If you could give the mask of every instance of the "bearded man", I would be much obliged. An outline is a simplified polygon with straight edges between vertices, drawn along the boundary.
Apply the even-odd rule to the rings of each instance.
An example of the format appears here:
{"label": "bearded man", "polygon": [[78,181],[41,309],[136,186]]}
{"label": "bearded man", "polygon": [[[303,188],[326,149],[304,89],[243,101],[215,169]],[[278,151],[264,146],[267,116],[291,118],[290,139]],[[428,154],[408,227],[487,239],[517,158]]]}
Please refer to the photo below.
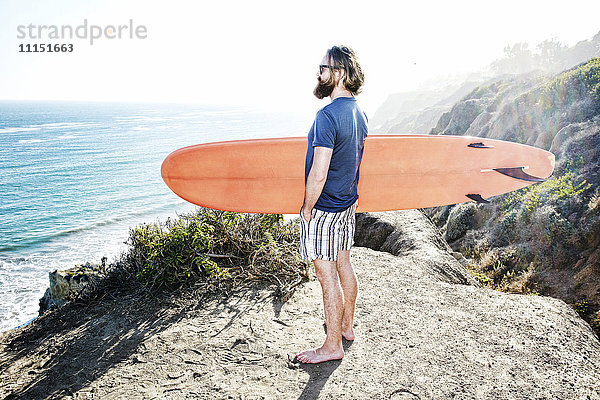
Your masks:
{"label": "bearded man", "polygon": [[300,212],[301,222],[301,240],[300,251],[304,259],[314,263],[316,274],[322,289],[326,329],[326,339],[321,347],[300,352],[296,357],[301,363],[318,363],[343,358],[342,337],[348,340],[355,340],[355,334],[353,329],[355,305],[358,293],[358,283],[350,261],[350,250],[354,242],[355,214],[358,199],[357,188],[359,177],[359,168],[363,153],[364,141],[368,133],[367,118],[357,104],[355,96],[359,94],[364,82],[364,75],[353,50],[345,46],[334,46],[327,51],[319,67],[317,85],[313,93],[319,100],[329,96],[332,102],[317,112],[315,120],[308,135],[308,145],[305,168],[305,198]]}

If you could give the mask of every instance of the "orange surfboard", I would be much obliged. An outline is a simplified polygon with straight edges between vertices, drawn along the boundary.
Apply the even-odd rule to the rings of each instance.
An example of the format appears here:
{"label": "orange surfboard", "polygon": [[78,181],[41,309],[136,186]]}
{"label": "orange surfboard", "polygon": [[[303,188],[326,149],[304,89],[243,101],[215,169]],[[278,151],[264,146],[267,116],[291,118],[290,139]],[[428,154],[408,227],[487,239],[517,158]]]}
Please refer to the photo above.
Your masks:
{"label": "orange surfboard", "polygon": [[[419,135],[373,135],[366,138],[360,171],[358,211],[382,211],[431,207],[472,201],[485,202],[486,198],[513,191],[548,178],[554,170],[555,158],[553,154],[542,149],[515,143],[476,137]],[[171,153],[162,163],[161,174],[168,187],[180,197],[192,203],[209,208],[241,212],[297,214],[303,204],[304,188],[304,170],[307,137],[283,138],[243,140],[202,144],[182,148]]]}

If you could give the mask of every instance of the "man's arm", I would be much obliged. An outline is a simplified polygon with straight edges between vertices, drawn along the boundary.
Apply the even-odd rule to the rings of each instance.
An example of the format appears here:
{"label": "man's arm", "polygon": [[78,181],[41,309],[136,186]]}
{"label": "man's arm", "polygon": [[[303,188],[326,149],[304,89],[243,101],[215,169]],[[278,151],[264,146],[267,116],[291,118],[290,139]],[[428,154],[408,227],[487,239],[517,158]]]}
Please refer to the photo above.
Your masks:
{"label": "man's arm", "polygon": [[326,147],[314,147],[314,153],[313,162],[307,178],[305,189],[305,194],[304,203],[301,211],[303,217],[307,222],[310,221],[312,209],[320,196],[326,181],[333,151],[334,150]]}

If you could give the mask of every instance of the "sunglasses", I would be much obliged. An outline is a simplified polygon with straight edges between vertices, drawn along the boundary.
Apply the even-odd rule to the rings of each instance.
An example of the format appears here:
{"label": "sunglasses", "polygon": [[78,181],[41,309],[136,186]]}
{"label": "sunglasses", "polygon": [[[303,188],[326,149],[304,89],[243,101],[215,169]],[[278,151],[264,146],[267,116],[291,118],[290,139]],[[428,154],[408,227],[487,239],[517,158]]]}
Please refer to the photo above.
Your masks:
{"label": "sunglasses", "polygon": [[321,75],[326,68],[333,69],[340,69],[342,68],[338,66],[328,65],[319,65],[319,72]]}

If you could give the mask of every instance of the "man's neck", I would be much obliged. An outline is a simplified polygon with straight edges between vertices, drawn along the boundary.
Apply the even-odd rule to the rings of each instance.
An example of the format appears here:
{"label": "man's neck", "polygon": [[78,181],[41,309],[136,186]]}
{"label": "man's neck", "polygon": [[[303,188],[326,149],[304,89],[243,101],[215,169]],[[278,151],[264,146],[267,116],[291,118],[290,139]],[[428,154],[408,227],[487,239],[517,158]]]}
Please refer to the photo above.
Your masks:
{"label": "man's neck", "polygon": [[345,88],[344,87],[336,86],[332,92],[330,96],[331,100],[332,101],[340,97],[353,97],[352,93]]}

